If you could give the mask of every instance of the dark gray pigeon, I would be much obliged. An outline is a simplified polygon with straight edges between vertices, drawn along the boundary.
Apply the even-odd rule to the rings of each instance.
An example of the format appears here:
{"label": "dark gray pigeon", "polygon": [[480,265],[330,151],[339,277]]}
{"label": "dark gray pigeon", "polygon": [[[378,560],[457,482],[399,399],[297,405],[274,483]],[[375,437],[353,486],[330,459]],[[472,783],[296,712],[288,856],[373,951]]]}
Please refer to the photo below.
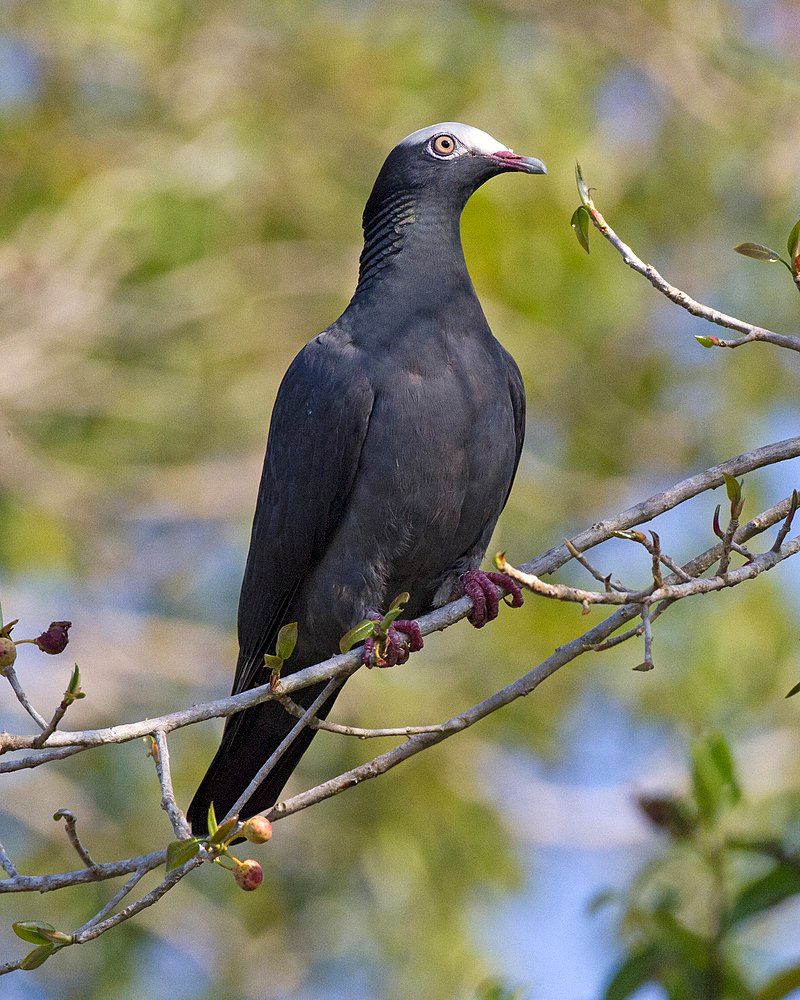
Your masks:
{"label": "dark gray pigeon", "polygon": [[[299,623],[299,640],[284,675],[337,654],[339,639],[356,623],[376,613],[404,591],[411,597],[385,643],[366,642],[363,655],[368,665],[388,666],[403,661],[423,643],[413,619],[463,593],[473,600],[470,622],[479,628],[496,616],[503,589],[518,606],[522,596],[509,579],[478,569],[512,484],[522,448],[525,418],[525,391],[515,362],[492,335],[468,274],[460,239],[460,214],[471,195],[487,180],[503,172],[546,173],[540,160],[517,155],[484,132],[459,123],[443,123],[412,133],[391,151],[379,174],[363,215],[364,242],[357,289],[342,317],[302,349],[285,375],[274,407],[238,612],[239,655],[232,692],[237,693],[269,680],[263,655],[274,652],[278,630],[291,620]],[[222,818],[297,720],[271,701],[228,718],[219,749],[190,806],[189,815],[195,833],[204,833],[209,803]],[[248,817],[273,805],[315,733],[307,728],[292,744],[240,813]],[[306,708],[322,692],[321,684],[296,693],[296,701]],[[317,714],[327,716],[333,698]]]}

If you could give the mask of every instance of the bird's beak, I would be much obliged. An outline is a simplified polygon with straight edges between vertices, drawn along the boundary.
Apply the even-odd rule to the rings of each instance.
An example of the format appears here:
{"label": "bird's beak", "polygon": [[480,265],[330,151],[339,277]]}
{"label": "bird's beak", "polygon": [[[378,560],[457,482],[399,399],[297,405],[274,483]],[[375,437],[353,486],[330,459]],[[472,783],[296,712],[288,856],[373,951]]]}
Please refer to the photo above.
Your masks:
{"label": "bird's beak", "polygon": [[543,162],[537,158],[521,156],[510,150],[501,150],[487,156],[489,159],[499,165],[502,170],[507,171],[517,171],[532,174],[546,174],[547,170]]}

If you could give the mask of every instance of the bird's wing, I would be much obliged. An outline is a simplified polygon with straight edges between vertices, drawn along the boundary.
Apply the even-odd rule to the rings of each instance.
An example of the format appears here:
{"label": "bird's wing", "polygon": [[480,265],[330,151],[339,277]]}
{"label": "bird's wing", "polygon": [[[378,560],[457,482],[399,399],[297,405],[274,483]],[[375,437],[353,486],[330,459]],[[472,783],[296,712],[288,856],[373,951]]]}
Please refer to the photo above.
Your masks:
{"label": "bird's wing", "polygon": [[511,355],[505,352],[511,398],[513,411],[516,442],[516,453],[514,467],[507,493],[503,502],[504,508],[510,494],[519,464],[525,437],[526,399],[524,385],[518,366]]}
{"label": "bird's wing", "polygon": [[338,524],[356,477],[374,400],[371,384],[354,357],[329,334],[322,335],[303,349],[285,374],[274,407],[239,606],[239,656],[233,689],[234,694],[265,681],[263,654],[274,651],[275,639],[287,609],[307,573],[320,560]]}

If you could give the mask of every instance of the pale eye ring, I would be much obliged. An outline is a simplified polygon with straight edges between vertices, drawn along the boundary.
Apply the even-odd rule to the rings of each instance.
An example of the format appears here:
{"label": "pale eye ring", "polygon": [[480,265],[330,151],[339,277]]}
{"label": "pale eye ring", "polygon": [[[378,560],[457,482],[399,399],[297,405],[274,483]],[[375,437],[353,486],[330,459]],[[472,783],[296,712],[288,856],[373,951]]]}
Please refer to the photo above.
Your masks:
{"label": "pale eye ring", "polygon": [[451,135],[446,133],[437,136],[431,140],[430,147],[432,153],[439,157],[450,157],[454,155],[457,149],[457,144],[455,138]]}

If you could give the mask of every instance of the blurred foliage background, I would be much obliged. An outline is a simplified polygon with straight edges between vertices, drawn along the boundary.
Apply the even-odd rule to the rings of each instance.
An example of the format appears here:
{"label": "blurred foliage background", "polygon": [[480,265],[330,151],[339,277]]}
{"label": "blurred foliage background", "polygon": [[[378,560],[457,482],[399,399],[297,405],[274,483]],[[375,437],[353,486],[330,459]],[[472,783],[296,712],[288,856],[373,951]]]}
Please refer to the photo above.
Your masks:
{"label": "blurred foliage background", "polygon": [[[729,248],[746,239],[781,247],[800,210],[800,7],[791,0],[703,0],[381,3],[232,0],[7,0],[0,13],[0,577],[4,609],[34,635],[54,617],[74,620],[71,647],[89,696],[69,711],[73,727],[136,719],[227,692],[234,660],[233,618],[271,406],[282,373],[300,346],[340,314],[355,284],[362,207],[386,151],[408,132],[437,120],[469,121],[548,164],[548,178],[501,177],[476,195],[463,217],[466,256],[494,331],[521,364],[529,395],[529,434],[518,480],[493,544],[516,561],[692,472],[795,431],[800,380],[795,356],[757,344],[738,352],[704,351],[691,338],[705,327],[662,300],[597,239],[587,259],[569,228],[578,158],[603,212],[638,252],[699,298],[778,330],[797,328],[797,294],[785,271],[736,257]],[[579,661],[524,701],[381,779],[281,823],[264,851],[266,887],[245,897],[222,871],[204,869],[137,921],[1,986],[11,999],[426,997],[526,996],[546,1000],[595,1000],[625,957],[654,945],[664,907],[692,933],[704,936],[701,865],[682,862],[636,807],[636,795],[688,795],[691,741],[710,728],[730,743],[747,805],[730,806],[747,835],[785,838],[799,815],[798,704],[782,697],[798,678],[798,587],[791,561],[754,585],[677,607],[656,626],[656,671],[630,673],[641,652],[629,646]],[[74,864],[51,813],[72,807],[93,853],[100,860],[154,849],[170,839],[145,750],[140,743],[102,750],[4,781],[0,836],[26,872]],[[365,725],[436,721],[499,687],[587,625],[572,608],[528,599],[526,609],[477,635],[464,625],[430,640],[406,668],[355,677],[338,703],[335,717]],[[738,920],[723,943],[749,989],[799,960],[792,902]],[[19,954],[11,920],[39,918],[72,928],[108,897],[103,885],[36,898],[3,897],[2,955]],[[671,555],[688,557],[708,543],[715,498],[706,496],[663,519],[658,529]],[[321,733],[291,786],[309,785],[360,760],[377,747]],[[218,726],[185,729],[172,740],[178,796],[186,803],[216,743]],[[17,665],[38,704],[55,705],[72,665],[68,654],[46,663],[27,645]],[[797,485],[796,466],[756,474],[746,484],[750,516]],[[648,566],[620,542],[597,558],[644,581]],[[642,919],[642,885],[660,862],[667,885]],[[763,858],[737,857],[739,883],[763,873]],[[17,706],[4,696],[0,726],[25,732]],[[696,997],[669,984],[643,988],[636,997]],[[617,905],[589,907],[606,888]]]}

